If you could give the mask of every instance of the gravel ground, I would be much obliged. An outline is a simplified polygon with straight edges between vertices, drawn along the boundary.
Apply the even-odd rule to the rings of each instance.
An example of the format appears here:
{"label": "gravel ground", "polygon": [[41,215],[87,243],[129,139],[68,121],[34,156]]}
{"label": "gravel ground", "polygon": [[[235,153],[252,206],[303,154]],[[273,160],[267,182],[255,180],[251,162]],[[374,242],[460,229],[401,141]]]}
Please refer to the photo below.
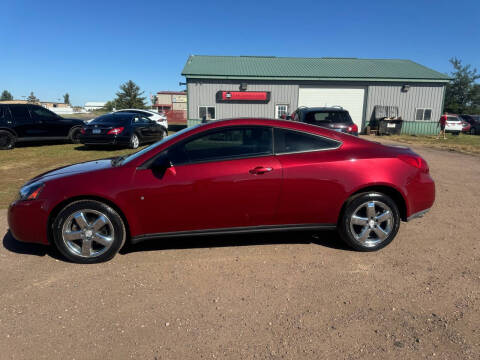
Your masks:
{"label": "gravel ground", "polygon": [[402,225],[396,240],[386,248],[377,253],[356,253],[344,247],[334,232],[273,235],[201,238],[154,241],[131,247],[108,263],[84,266],[64,262],[50,248],[17,243],[7,233],[5,210],[0,210],[0,233],[4,235],[0,255],[0,359],[95,359],[99,358],[174,359],[261,359],[265,358],[306,359],[330,358],[355,359],[431,358],[450,359],[480,359],[480,186],[480,158],[452,152],[415,148],[429,162],[437,187],[437,202],[427,217]]}

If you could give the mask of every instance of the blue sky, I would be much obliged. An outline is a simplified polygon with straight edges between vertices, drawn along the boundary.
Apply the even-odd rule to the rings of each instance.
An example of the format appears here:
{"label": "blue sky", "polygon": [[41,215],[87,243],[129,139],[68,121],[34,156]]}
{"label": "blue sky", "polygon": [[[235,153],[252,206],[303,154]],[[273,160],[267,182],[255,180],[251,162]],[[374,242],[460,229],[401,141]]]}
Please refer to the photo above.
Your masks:
{"label": "blue sky", "polygon": [[0,63],[0,91],[7,89],[18,99],[32,91],[42,100],[56,101],[66,92],[70,93],[73,105],[82,105],[87,101],[105,101],[113,98],[120,84],[130,79],[134,81],[148,94],[156,91],[181,89],[178,83],[185,80],[180,74],[189,54],[216,55],[256,55],[318,57],[400,58],[410,59],[442,72],[451,72],[449,58],[456,56],[468,63],[480,68],[480,28],[478,20],[480,16],[480,1],[316,1],[248,1],[125,1],[121,0],[73,1],[43,1],[3,0],[0,21],[2,32]]}

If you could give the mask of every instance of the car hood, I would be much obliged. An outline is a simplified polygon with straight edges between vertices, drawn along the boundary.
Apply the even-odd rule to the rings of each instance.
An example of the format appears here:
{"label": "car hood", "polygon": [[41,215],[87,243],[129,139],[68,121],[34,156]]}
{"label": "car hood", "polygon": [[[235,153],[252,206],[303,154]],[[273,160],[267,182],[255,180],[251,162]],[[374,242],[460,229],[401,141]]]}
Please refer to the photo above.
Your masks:
{"label": "car hood", "polygon": [[75,164],[63,167],[58,168],[41,174],[30,180],[27,184],[38,181],[46,181],[63,177],[68,176],[74,174],[87,173],[110,168],[112,167],[112,159],[111,158],[105,159],[98,160]]}

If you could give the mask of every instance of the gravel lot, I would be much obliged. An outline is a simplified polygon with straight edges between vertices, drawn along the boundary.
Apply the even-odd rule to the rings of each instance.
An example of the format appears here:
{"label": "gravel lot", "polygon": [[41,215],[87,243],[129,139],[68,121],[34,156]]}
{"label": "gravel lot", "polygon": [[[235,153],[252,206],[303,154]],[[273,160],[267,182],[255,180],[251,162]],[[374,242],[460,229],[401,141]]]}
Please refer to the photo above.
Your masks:
{"label": "gravel lot", "polygon": [[424,218],[402,225],[398,236],[391,245],[377,253],[356,253],[345,248],[334,232],[325,232],[313,237],[311,233],[204,238],[150,242],[131,247],[108,263],[84,266],[64,262],[49,248],[17,243],[7,234],[6,211],[0,210],[0,238],[4,239],[0,252],[0,359],[7,359],[127,359],[194,359],[211,358],[255,359],[272,358],[299,359],[340,358],[344,359],[403,358],[480,359],[480,157],[423,148],[413,148],[427,159],[437,186],[437,201],[431,212]]}

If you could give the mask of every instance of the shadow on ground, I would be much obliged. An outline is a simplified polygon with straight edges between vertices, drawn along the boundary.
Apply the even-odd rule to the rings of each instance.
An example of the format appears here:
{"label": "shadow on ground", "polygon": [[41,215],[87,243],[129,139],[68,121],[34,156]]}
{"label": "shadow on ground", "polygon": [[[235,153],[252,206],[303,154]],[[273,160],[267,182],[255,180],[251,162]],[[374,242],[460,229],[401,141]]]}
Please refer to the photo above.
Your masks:
{"label": "shadow on ground", "polygon": [[8,231],[3,238],[3,247],[7,250],[14,253],[26,255],[43,256],[48,255],[53,258],[57,259],[64,260],[54,247],[39,244],[31,243],[24,243],[16,240],[12,235],[10,231]]}
{"label": "shadow on ground", "polygon": [[[299,244],[308,244],[313,243],[318,245],[340,250],[351,251],[341,240],[335,231],[324,231],[320,232],[297,232],[269,233],[250,235],[229,235],[198,236],[164,239],[153,239],[137,244],[126,244],[119,253],[124,255],[137,252],[202,248],[229,247],[266,245]],[[52,246],[19,242],[8,231],[3,238],[3,247],[7,250],[11,252],[24,255],[45,256],[47,255],[53,258],[66,261],[56,249]]]}
{"label": "shadow on ground", "polygon": [[271,245],[292,244],[306,244],[313,243],[318,245],[340,250],[351,251],[341,240],[335,231],[309,232],[291,232],[284,232],[243,235],[222,235],[200,236],[185,237],[165,239],[152,239],[136,244],[127,244],[119,253],[124,254],[146,251],[173,250],[180,249],[203,248],[246,246]]}

